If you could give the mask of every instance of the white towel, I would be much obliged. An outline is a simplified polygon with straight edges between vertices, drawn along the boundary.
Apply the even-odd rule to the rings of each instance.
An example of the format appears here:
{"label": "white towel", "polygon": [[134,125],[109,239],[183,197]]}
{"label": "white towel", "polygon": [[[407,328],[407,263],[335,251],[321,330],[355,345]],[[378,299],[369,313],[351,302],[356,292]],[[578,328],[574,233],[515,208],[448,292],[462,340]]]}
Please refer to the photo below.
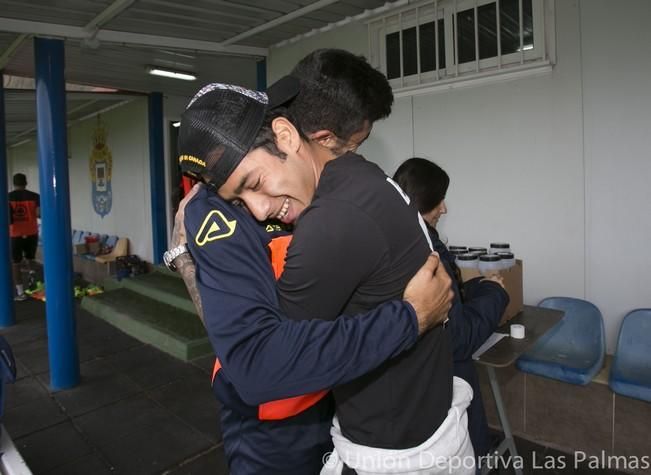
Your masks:
{"label": "white towel", "polygon": [[440,474],[473,475],[475,471],[475,458],[468,431],[467,410],[473,396],[473,390],[462,378],[454,377],[453,384],[453,401],[447,417],[433,435],[419,446],[403,450],[381,449],[355,444],[342,435],[336,415],[331,430],[335,448],[325,463],[320,475],[341,475],[345,463],[351,468],[355,469],[358,475],[398,474],[405,475],[436,475]]}

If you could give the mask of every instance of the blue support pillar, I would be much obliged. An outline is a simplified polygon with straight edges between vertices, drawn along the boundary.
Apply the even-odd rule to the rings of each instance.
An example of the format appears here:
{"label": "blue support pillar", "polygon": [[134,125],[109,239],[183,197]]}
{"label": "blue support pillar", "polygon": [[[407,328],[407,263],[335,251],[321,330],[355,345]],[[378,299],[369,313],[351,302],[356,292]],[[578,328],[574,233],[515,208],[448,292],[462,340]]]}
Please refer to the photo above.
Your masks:
{"label": "blue support pillar", "polygon": [[265,91],[267,88],[267,77],[266,62],[266,59],[259,60],[256,65],[257,67],[257,78],[256,87],[258,91]]}
{"label": "blue support pillar", "polygon": [[9,264],[11,261],[10,251],[8,201],[7,151],[6,144],[4,88],[2,71],[0,71],[0,262],[5,263],[0,268],[0,327],[7,327],[13,325],[15,321],[13,301],[13,290],[11,268]]}
{"label": "blue support pillar", "polygon": [[162,255],[167,249],[167,237],[165,177],[163,134],[163,97],[161,93],[154,92],[149,95],[148,102],[150,169],[151,208],[152,218],[153,248],[153,262],[159,265],[162,261]]}
{"label": "blue support pillar", "polygon": [[73,387],[79,383],[79,365],[74,308],[69,183],[69,173],[67,157],[66,112],[64,70],[64,44],[62,40],[34,38],[38,153],[41,205],[45,284],[46,288],[46,309],[51,388],[55,390]]}

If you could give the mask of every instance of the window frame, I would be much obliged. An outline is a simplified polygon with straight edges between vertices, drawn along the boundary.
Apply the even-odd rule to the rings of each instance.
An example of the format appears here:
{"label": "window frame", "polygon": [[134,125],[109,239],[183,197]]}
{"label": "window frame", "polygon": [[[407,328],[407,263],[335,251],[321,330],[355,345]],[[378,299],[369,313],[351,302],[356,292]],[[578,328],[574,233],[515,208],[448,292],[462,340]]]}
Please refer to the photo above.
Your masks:
{"label": "window frame", "polygon": [[[475,59],[458,65],[455,50],[456,13],[471,9],[475,10],[475,32],[477,33],[478,8],[484,5],[501,2],[498,0],[427,0],[398,8],[367,21],[369,48],[369,61],[386,75],[387,71],[386,40],[387,35],[399,32],[400,56],[400,77],[388,80],[395,91],[410,90],[450,83],[504,75],[509,72],[517,72],[530,69],[535,72],[541,68],[550,69],[555,60],[554,25],[554,0],[532,0],[532,14],[534,47],[529,50],[524,50],[500,56],[501,49],[498,40],[498,55],[490,58],[479,59],[478,38],[475,39]],[[438,41],[435,42],[435,70],[426,72],[420,72],[420,26],[436,19],[435,38],[438,39],[438,20],[443,20],[445,43],[445,68],[439,68]],[[416,26],[417,50],[417,73],[408,76],[404,76],[403,45],[402,31]],[[498,37],[500,28],[498,20],[496,26]],[[520,24],[521,32],[524,25]]]}

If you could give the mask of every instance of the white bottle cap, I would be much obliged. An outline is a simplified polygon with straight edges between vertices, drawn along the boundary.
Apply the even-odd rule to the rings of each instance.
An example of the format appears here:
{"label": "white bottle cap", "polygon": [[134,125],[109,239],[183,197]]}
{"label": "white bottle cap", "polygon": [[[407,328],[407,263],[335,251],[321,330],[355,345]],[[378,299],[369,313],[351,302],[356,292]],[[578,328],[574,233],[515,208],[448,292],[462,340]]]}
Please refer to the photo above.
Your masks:
{"label": "white bottle cap", "polygon": [[515,339],[524,339],[525,337],[525,329],[524,325],[518,324],[513,324],[511,325],[510,326],[510,336]]}

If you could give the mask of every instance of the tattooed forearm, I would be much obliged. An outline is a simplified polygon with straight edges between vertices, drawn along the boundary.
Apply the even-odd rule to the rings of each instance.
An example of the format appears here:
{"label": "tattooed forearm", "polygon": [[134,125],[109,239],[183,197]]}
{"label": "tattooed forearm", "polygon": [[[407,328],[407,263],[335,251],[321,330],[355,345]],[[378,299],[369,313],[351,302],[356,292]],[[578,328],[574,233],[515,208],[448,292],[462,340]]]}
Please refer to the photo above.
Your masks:
{"label": "tattooed forearm", "polygon": [[202,304],[198,289],[195,275],[196,269],[193,260],[189,253],[185,253],[176,258],[174,263],[182,277],[188,291],[197,311],[197,313],[203,324],[204,318]]}
{"label": "tattooed forearm", "polygon": [[[196,279],[196,269],[193,260],[189,253],[185,253],[176,258],[174,263],[182,277],[202,323],[204,322],[204,318],[201,300],[198,289]],[[198,191],[201,185],[197,184],[190,191],[179,204],[179,207],[175,216],[174,226],[171,243],[173,248],[178,246],[187,242],[186,232],[184,220],[184,211],[187,204]]]}

